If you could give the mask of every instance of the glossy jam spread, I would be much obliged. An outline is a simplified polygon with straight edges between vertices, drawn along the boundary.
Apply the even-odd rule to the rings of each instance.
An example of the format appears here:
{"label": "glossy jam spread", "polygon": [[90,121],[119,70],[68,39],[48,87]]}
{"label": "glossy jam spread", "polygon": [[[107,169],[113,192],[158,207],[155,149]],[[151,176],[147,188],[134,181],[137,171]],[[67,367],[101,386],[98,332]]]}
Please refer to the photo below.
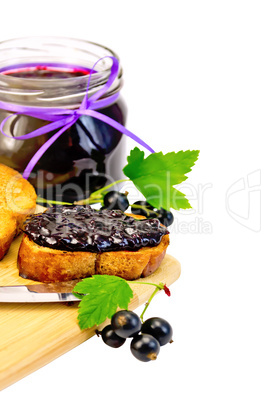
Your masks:
{"label": "glossy jam spread", "polygon": [[97,252],[127,250],[135,251],[142,247],[149,246],[155,246],[160,243],[162,236],[169,233],[165,227],[161,226],[158,219],[151,219],[137,220],[132,217],[128,216],[119,210],[103,210],[97,211],[88,206],[61,206],[57,207],[49,208],[46,212],[32,216],[25,224],[24,231],[33,241],[39,245],[60,250],[73,251],[84,251]]}

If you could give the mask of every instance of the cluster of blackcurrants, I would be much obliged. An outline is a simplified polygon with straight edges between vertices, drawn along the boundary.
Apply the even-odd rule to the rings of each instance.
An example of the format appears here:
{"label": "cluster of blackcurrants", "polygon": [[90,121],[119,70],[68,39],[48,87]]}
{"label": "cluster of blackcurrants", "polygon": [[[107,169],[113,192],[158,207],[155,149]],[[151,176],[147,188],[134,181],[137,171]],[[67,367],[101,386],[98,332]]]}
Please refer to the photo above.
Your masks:
{"label": "cluster of blackcurrants", "polygon": [[97,334],[101,336],[103,341],[110,347],[117,348],[123,345],[127,338],[132,338],[130,346],[130,349],[133,355],[140,361],[147,362],[156,359],[160,351],[160,347],[172,341],[173,330],[170,324],[166,320],[157,317],[149,318],[142,324],[138,315],[131,311],[125,310],[121,310],[112,315],[111,324],[107,325],[100,333],[98,330]]}
{"label": "cluster of blackcurrants", "polygon": [[[174,221],[174,217],[172,213],[162,208],[158,209],[155,208],[150,204],[146,201],[138,201],[131,205],[131,210],[133,214],[146,216],[144,217],[149,218],[157,218],[162,224],[166,226],[170,226]],[[106,193],[103,200],[103,209],[118,209],[124,212],[129,206],[129,202],[126,194],[116,191],[111,191]]]}

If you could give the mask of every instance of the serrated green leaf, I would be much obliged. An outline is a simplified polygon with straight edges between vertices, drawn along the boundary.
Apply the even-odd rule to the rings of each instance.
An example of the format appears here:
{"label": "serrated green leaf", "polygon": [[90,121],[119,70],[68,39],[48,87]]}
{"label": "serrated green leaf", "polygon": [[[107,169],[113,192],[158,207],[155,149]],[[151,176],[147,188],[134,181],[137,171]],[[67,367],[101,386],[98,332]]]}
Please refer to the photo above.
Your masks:
{"label": "serrated green leaf", "polygon": [[184,194],[172,187],[179,184],[188,178],[186,174],[190,172],[198,157],[199,151],[188,151],[170,152],[165,155],[161,152],[151,154],[146,158],[144,158],[144,152],[135,147],[130,153],[128,159],[128,164],[124,167],[123,172],[135,185],[145,197],[148,202],[153,206],[157,208],[163,208],[167,210],[171,208],[176,209],[187,209],[191,207]]}
{"label": "serrated green leaf", "polygon": [[78,283],[73,290],[73,294],[83,296],[79,304],[78,319],[80,328],[83,329],[101,324],[107,318],[111,318],[119,306],[122,309],[127,309],[131,298],[133,297],[133,291],[125,280],[119,277],[106,275],[95,275],[85,279]]}

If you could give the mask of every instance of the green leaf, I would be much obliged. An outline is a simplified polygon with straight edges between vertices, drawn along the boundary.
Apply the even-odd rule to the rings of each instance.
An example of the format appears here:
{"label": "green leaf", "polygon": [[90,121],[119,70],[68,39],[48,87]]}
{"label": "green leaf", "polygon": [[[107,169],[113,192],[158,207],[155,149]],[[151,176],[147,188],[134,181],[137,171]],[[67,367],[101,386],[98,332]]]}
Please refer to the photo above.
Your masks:
{"label": "green leaf", "polygon": [[123,170],[124,174],[131,180],[151,205],[157,208],[163,208],[167,210],[174,209],[187,209],[191,207],[184,194],[173,187],[188,179],[186,174],[190,172],[198,157],[200,151],[189,151],[170,152],[165,155],[161,152],[151,154],[145,159],[144,152],[135,147],[130,153],[127,159],[128,163]]}
{"label": "green leaf", "polygon": [[78,319],[79,325],[82,330],[100,324],[105,321],[106,318],[111,318],[119,306],[122,309],[127,309],[131,298],[133,297],[133,291],[125,280],[119,277],[106,275],[93,275],[92,277],[84,279],[76,285],[73,290],[73,294],[82,298],[79,304]]}

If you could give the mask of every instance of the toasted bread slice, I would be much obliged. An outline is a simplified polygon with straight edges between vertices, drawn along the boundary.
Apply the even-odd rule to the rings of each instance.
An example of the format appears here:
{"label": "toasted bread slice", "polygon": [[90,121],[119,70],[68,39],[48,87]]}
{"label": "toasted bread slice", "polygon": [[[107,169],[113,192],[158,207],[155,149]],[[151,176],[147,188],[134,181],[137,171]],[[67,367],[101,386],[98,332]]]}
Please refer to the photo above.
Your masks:
{"label": "toasted bread slice", "polygon": [[2,164],[0,164],[0,220],[1,224],[0,231],[0,260],[6,254],[14,237],[21,231],[22,225],[27,216],[35,211],[36,205],[36,199],[37,197],[34,189],[32,185],[20,175],[17,171]]}
{"label": "toasted bread slice", "polygon": [[[81,279],[96,274],[116,275],[127,280],[132,280],[147,276],[154,272],[160,265],[165,255],[169,242],[169,235],[164,235],[159,245],[152,247],[143,247],[136,251],[114,251],[97,253],[82,251],[63,251],[41,246],[32,241],[25,233],[20,246],[18,257],[18,266],[20,276],[42,282],[54,282],[69,281],[75,279]],[[136,215],[128,214],[138,219],[143,219],[144,217]]]}
{"label": "toasted bread slice", "polygon": [[25,234],[24,235],[20,247],[18,255],[18,263],[19,273],[22,277],[35,280],[42,282],[56,282],[67,281],[78,278],[83,278],[95,274],[95,269],[97,253],[85,252],[71,252],[53,249],[40,246],[34,242]]}
{"label": "toasted bread slice", "polygon": [[147,276],[154,272],[160,265],[165,255],[169,242],[169,235],[164,235],[159,245],[152,247],[145,247],[141,248],[137,251],[132,251],[106,252],[99,254],[96,262],[95,273],[100,274],[115,275],[123,278],[127,280],[132,280]]}
{"label": "toasted bread slice", "polygon": [[1,224],[0,229],[0,260],[2,259],[7,252],[16,234],[17,230],[17,224],[16,219],[11,211],[8,210],[4,208],[0,207],[0,220]]}

